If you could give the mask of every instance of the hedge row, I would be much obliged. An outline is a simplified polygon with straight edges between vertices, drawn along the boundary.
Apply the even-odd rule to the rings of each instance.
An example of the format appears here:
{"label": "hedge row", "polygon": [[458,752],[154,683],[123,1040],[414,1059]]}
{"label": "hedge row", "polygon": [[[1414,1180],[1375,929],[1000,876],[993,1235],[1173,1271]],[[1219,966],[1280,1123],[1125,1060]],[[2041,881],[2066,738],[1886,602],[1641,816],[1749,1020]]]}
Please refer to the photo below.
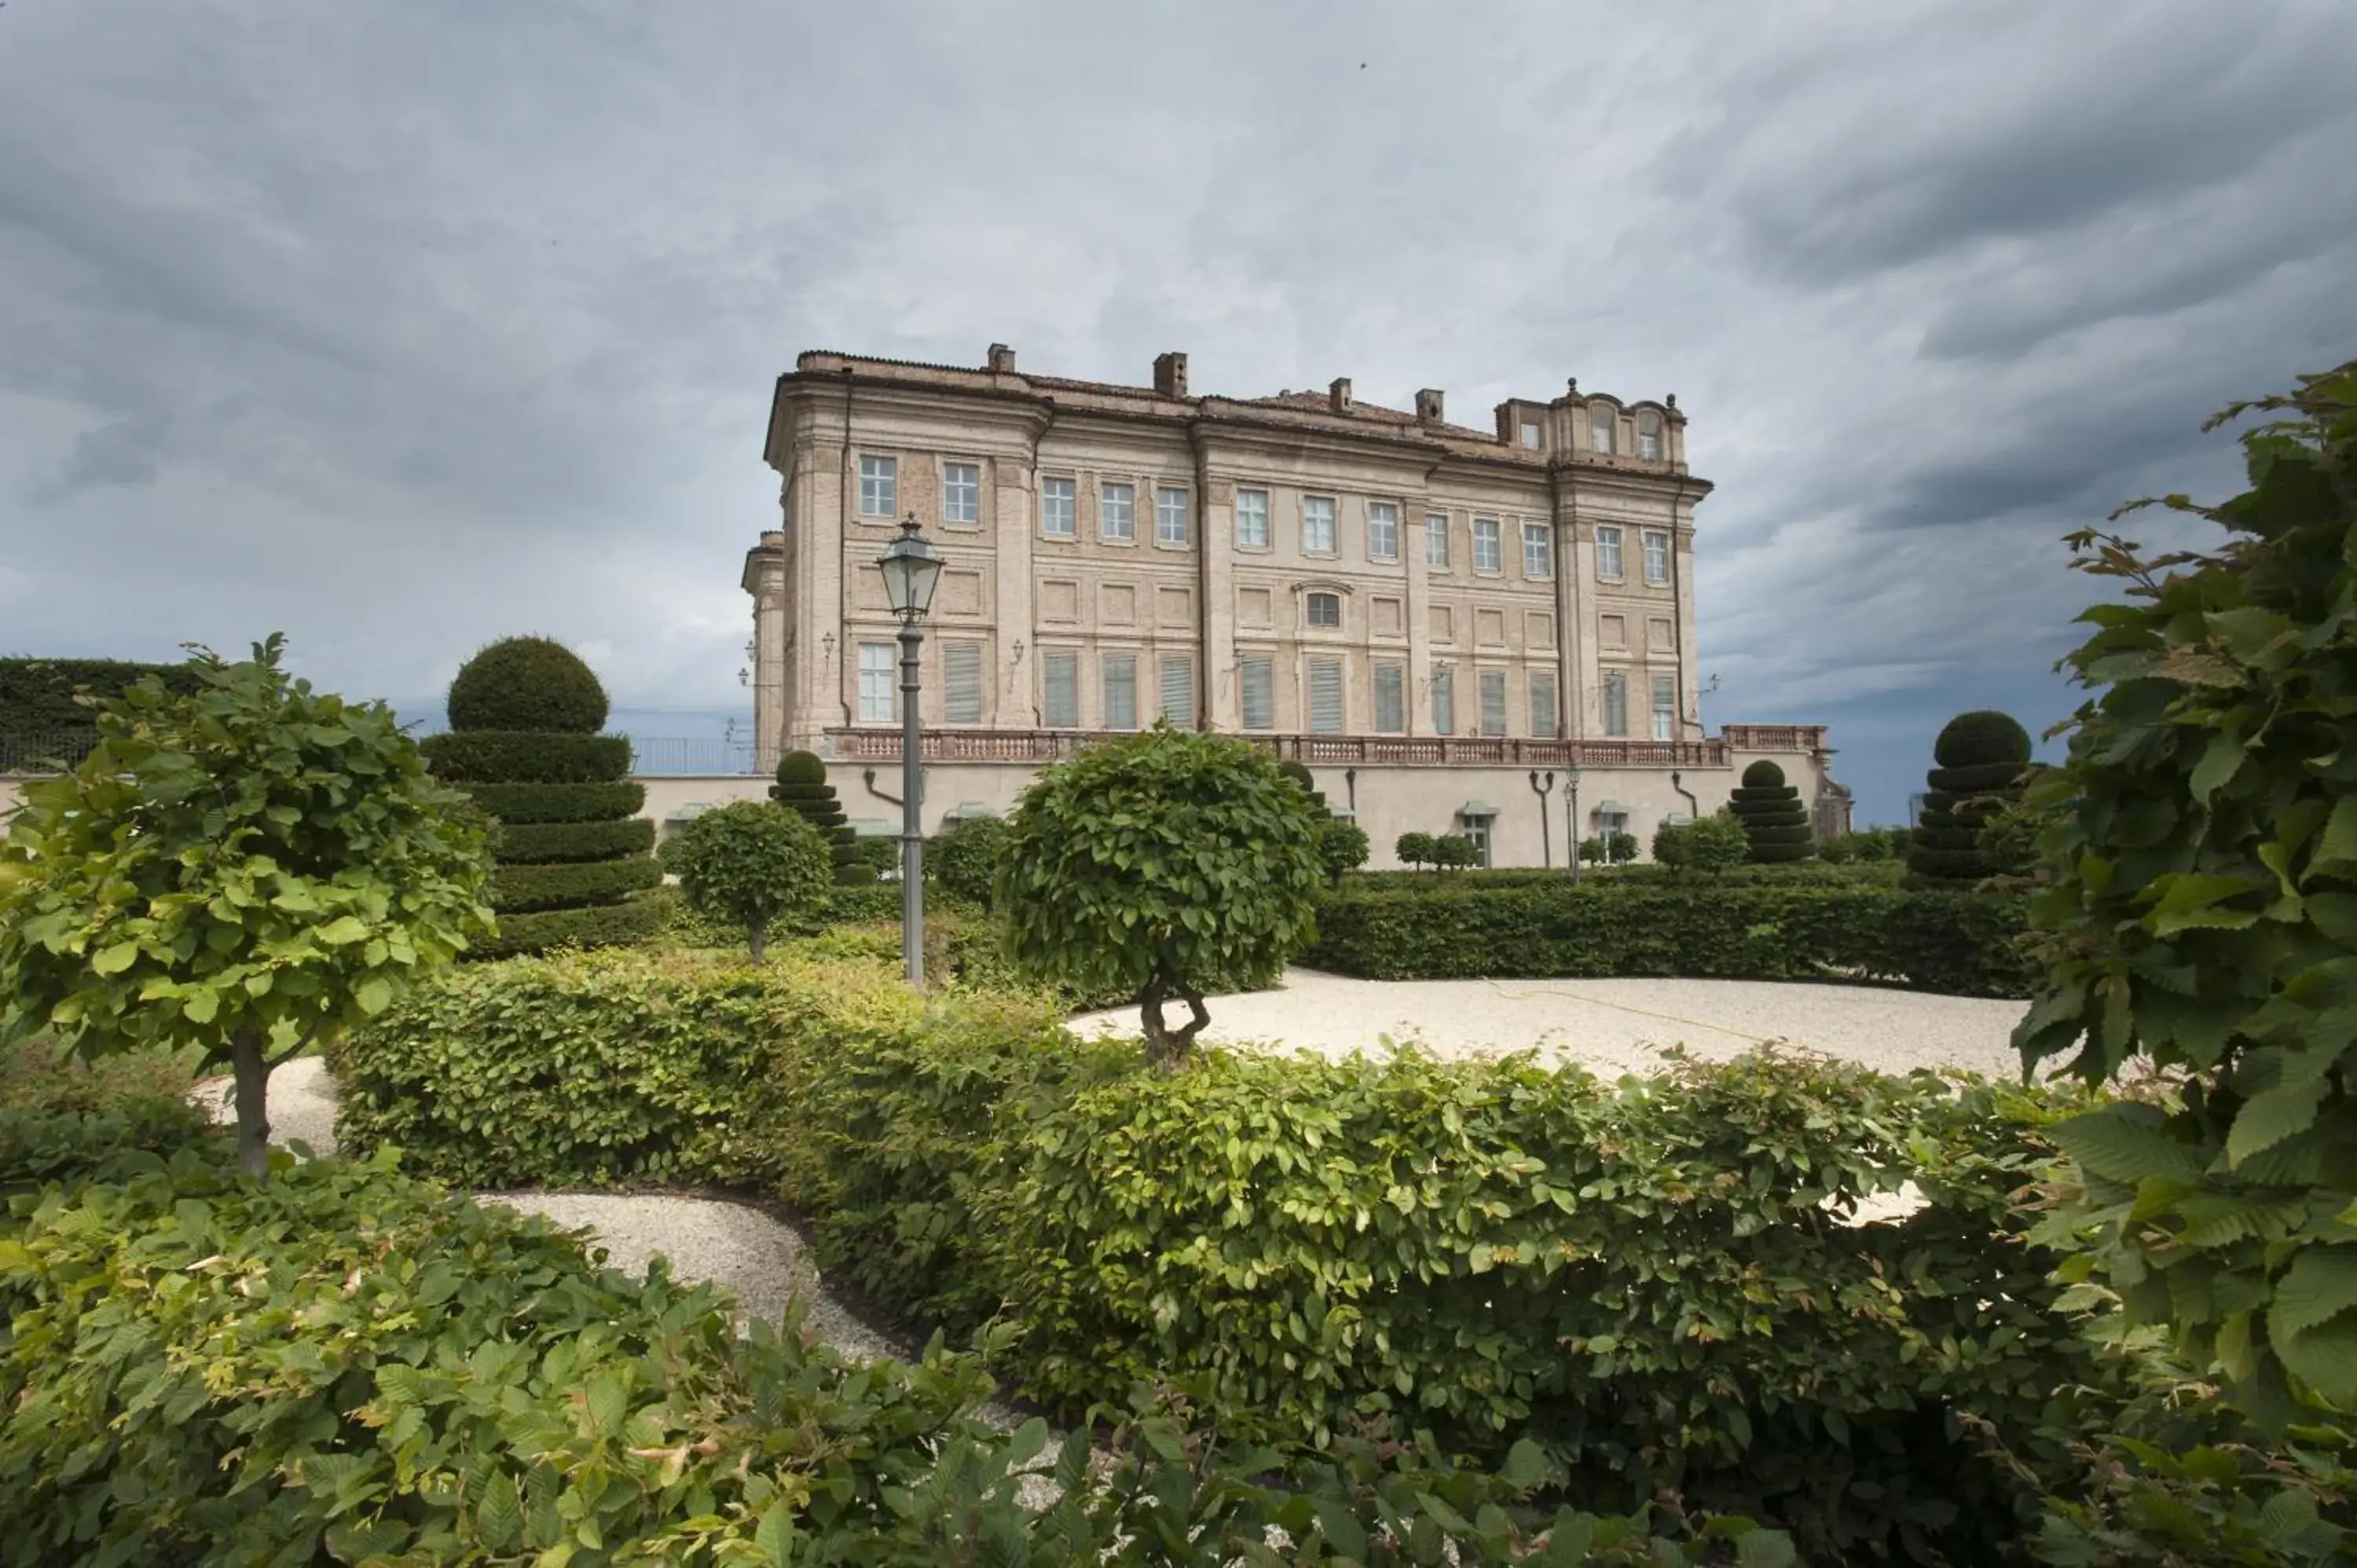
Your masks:
{"label": "hedge row", "polygon": [[474,804],[504,824],[525,824],[601,822],[630,817],[644,809],[645,789],[641,783],[628,781],[597,783],[474,783],[467,790]]}
{"label": "hedge row", "polygon": [[113,697],[143,678],[156,676],[172,693],[189,694],[202,684],[188,663],[153,664],[112,660],[0,657],[0,753],[43,746],[88,745],[95,742],[96,731],[92,712],[73,702],[74,689],[85,685],[97,696]]}
{"label": "hedge row", "polygon": [[447,732],[426,737],[418,744],[429,768],[440,779],[454,784],[619,784],[630,771],[631,754],[628,736],[522,731]]}
{"label": "hedge row", "polygon": [[1913,891],[1857,880],[1790,881],[1782,872],[1757,879],[1605,879],[1505,886],[1434,878],[1427,886],[1360,890],[1350,885],[1320,902],[1318,940],[1300,960],[1314,967],[1374,979],[1606,977],[1649,975],[1781,980],[1854,976],[1967,996],[2027,996],[2033,967],[2016,944],[2027,919],[2019,898],[1975,892]]}
{"label": "hedge row", "polygon": [[662,869],[652,858],[642,856],[635,859],[537,865],[498,865],[490,881],[489,900],[495,910],[522,912],[609,903],[626,895],[661,885]]}
{"label": "hedge row", "polygon": [[[1646,862],[1603,866],[1583,865],[1579,880],[1582,886],[1642,883],[1713,886],[1730,882],[1758,882],[1779,886],[1825,884],[1843,886],[1886,884],[1896,886],[1904,877],[1904,866],[1892,862],[1803,862],[1771,865],[1738,865],[1708,873]],[[1451,886],[1566,886],[1571,880],[1567,868],[1544,869],[1518,867],[1442,872],[1407,869],[1352,872],[1340,885],[1346,890],[1429,889]]]}
{"label": "hedge row", "polygon": [[570,822],[502,823],[495,845],[501,864],[545,864],[608,859],[621,855],[643,855],[653,849],[656,824],[649,818],[628,818],[620,820]]}
{"label": "hedge row", "polygon": [[[1225,1430],[1314,1443],[1369,1416],[1433,1431],[1448,1449],[1497,1458],[1525,1434],[1566,1474],[1576,1507],[1625,1509],[1663,1493],[1789,1524],[1807,1550],[1869,1553],[1937,1540],[1955,1561],[1985,1559],[2015,1541],[2037,1509],[2035,1486],[1981,1457],[1960,1421],[1986,1421],[2018,1459],[2061,1473],[2053,1392],[2106,1376],[2061,1312],[2048,1271],[2007,1229],[2007,1199],[2042,1149],[2039,1096],[1761,1057],[1623,1088],[1528,1062],[1440,1065],[1415,1055],[1341,1062],[1217,1054],[1176,1078],[1143,1071],[1135,1045],[1074,1042],[1049,1006],[979,994],[922,1000],[893,983],[888,964],[774,961],[765,969],[613,951],[474,970],[400,1006],[339,1049],[343,1137],[356,1149],[394,1143],[436,1175],[474,1187],[708,1181],[775,1192],[802,1212],[821,1262],[917,1323],[962,1335],[999,1318],[1005,1369],[1019,1390],[1068,1409],[1122,1393],[1135,1379],[1194,1380]],[[1845,1226],[1831,1213],[1912,1177],[1932,1206],[1905,1226]]]}
{"label": "hedge row", "polygon": [[664,888],[651,888],[624,902],[601,906],[498,914],[498,935],[479,940],[466,952],[468,959],[491,959],[566,944],[588,947],[633,944],[651,938],[673,918],[678,902],[674,891]]}

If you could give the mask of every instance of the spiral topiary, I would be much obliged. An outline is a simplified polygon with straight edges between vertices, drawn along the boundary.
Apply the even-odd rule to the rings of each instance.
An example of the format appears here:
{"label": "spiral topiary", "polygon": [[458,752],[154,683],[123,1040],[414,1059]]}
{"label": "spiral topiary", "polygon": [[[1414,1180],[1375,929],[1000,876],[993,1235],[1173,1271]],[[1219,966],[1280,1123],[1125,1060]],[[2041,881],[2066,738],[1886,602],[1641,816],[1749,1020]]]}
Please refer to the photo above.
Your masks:
{"label": "spiral topiary", "polygon": [[834,787],[828,781],[825,761],[809,750],[793,750],[781,757],[776,770],[776,782],[769,791],[770,799],[791,808],[820,831],[828,842],[833,879],[837,886],[871,883],[877,879],[875,865],[863,856]]}
{"label": "spiral topiary", "polygon": [[1977,710],[1958,714],[1944,726],[1934,742],[1934,767],[1926,773],[1928,790],[1907,857],[1911,878],[1929,886],[1965,886],[2011,867],[2012,854],[1994,860],[1982,843],[1984,824],[2021,799],[2021,780],[2029,762],[2031,744],[2025,728],[2010,716],[1996,710]]}
{"label": "spiral topiary", "polygon": [[593,736],[602,727],[608,714],[608,696],[595,673],[572,651],[552,639],[536,636],[503,638],[484,647],[463,665],[449,687],[447,701],[448,723],[451,731],[554,732]]}
{"label": "spiral topiary", "polygon": [[608,696],[595,673],[568,650],[546,638],[519,637],[492,641],[460,668],[448,691],[449,731],[419,743],[430,768],[444,780],[468,791],[473,803],[500,824],[493,840],[496,865],[488,897],[501,923],[500,934],[468,952],[480,957],[637,941],[652,934],[668,914],[669,898],[651,896],[663,874],[652,854],[655,823],[638,815],[644,803],[644,788],[628,780],[631,753],[627,737],[596,734],[608,712]]}
{"label": "spiral topiary", "polygon": [[1313,807],[1322,815],[1327,811],[1325,797],[1317,788],[1314,776],[1310,769],[1297,759],[1289,758],[1278,763],[1277,770],[1281,775],[1295,781],[1308,797]]}
{"label": "spiral topiary", "polygon": [[1782,864],[1809,859],[1814,851],[1809,813],[1796,788],[1787,784],[1781,768],[1772,760],[1762,758],[1750,763],[1742,776],[1742,784],[1732,791],[1731,807],[1749,841],[1748,861],[1754,864]]}

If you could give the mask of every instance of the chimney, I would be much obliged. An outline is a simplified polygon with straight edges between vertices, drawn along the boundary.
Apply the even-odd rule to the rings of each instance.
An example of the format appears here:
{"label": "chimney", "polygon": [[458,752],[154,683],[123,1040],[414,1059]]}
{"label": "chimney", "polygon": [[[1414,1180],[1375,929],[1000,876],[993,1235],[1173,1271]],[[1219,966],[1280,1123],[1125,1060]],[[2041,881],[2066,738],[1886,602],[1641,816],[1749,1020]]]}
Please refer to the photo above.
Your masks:
{"label": "chimney", "polygon": [[1182,399],[1188,396],[1187,356],[1184,352],[1171,351],[1158,355],[1153,363],[1155,392],[1165,397]]}
{"label": "chimney", "polygon": [[1419,424],[1433,424],[1444,423],[1444,393],[1439,389],[1422,389],[1415,393],[1415,416]]}
{"label": "chimney", "polygon": [[1329,384],[1329,404],[1333,411],[1340,413],[1349,412],[1352,406],[1352,388],[1351,379],[1344,377],[1336,379]]}
{"label": "chimney", "polygon": [[1013,349],[1002,343],[995,343],[989,346],[987,356],[987,370],[992,372],[1011,374],[1016,372],[1016,354]]}

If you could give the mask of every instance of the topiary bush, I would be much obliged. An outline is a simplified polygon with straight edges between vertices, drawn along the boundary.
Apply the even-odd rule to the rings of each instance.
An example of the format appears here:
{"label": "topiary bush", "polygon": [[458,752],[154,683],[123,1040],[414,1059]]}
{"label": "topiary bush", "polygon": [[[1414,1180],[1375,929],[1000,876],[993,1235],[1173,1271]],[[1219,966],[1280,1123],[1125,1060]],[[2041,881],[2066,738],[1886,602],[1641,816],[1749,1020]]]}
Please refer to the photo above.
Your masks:
{"label": "topiary bush", "polygon": [[1329,814],[1319,822],[1317,842],[1318,854],[1332,886],[1339,886],[1346,874],[1363,866],[1371,853],[1371,841],[1362,827]]}
{"label": "topiary bush", "polygon": [[1410,832],[1399,835],[1394,843],[1394,856],[1405,865],[1413,868],[1438,864],[1433,834],[1422,832]]}
{"label": "topiary bush", "polygon": [[1984,853],[1983,828],[1992,817],[2020,800],[2031,750],[2029,734],[2010,716],[1992,709],[1961,713],[1944,726],[1934,743],[1935,766],[1926,774],[1929,787],[1907,856],[1910,874],[1925,886],[1967,886],[2011,868]]}
{"label": "topiary bush", "polygon": [[874,881],[877,873],[866,854],[858,847],[856,831],[852,829],[828,777],[824,760],[807,750],[792,750],[781,757],[769,797],[798,813],[820,832],[828,843],[833,877],[839,886],[853,886]]}
{"label": "topiary bush", "polygon": [[627,736],[594,734],[608,712],[606,694],[596,675],[569,650],[545,638],[511,638],[490,643],[460,669],[448,692],[449,732],[422,740],[420,749],[436,776],[464,789],[474,806],[494,820],[496,865],[489,901],[500,918],[498,934],[470,949],[468,957],[499,957],[567,943],[588,946],[642,941],[661,928],[670,906],[651,897],[663,875],[653,854],[654,823],[640,819],[644,788],[630,780],[630,747]]}
{"label": "topiary bush", "polygon": [[544,636],[506,637],[488,645],[463,664],[447,693],[447,719],[452,731],[527,732],[596,735],[608,716],[608,696],[597,676],[578,657],[562,644]]}
{"label": "topiary bush", "polygon": [[1731,807],[1747,837],[1749,860],[1755,864],[1781,864],[1810,859],[1813,850],[1809,809],[1801,801],[1797,789],[1788,784],[1780,765],[1763,757],[1747,767],[1741,785],[1732,791]]}

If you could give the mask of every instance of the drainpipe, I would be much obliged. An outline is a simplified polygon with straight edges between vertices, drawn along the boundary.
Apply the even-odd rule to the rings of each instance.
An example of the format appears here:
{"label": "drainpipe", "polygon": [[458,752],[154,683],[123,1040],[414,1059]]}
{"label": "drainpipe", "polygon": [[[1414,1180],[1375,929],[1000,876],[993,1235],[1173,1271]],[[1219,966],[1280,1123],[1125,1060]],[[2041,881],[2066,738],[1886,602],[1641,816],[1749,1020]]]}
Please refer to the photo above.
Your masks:
{"label": "drainpipe", "polygon": [[863,770],[863,782],[871,795],[891,806],[899,807],[903,804],[901,798],[891,795],[876,787],[877,770],[871,768]]}
{"label": "drainpipe", "polygon": [[1349,807],[1355,820],[1357,811],[1355,790],[1356,769],[1352,768],[1345,770],[1346,789]]}
{"label": "drainpipe", "polygon": [[[853,466],[851,431],[854,369],[846,364],[844,369],[843,451],[840,474],[838,532],[835,548],[838,559],[849,537],[850,497],[857,479]],[[838,588],[838,624],[845,631],[843,650],[848,666],[856,657],[856,643],[849,634],[850,592],[848,577],[841,577]],[[855,723],[851,703],[844,698],[843,669],[835,671],[837,703],[845,729]]]}
{"label": "drainpipe", "polygon": [[1674,770],[1669,777],[1674,790],[1681,795],[1689,804],[1689,815],[1693,820],[1699,821],[1698,800],[1694,793],[1682,788],[1680,772]]}

